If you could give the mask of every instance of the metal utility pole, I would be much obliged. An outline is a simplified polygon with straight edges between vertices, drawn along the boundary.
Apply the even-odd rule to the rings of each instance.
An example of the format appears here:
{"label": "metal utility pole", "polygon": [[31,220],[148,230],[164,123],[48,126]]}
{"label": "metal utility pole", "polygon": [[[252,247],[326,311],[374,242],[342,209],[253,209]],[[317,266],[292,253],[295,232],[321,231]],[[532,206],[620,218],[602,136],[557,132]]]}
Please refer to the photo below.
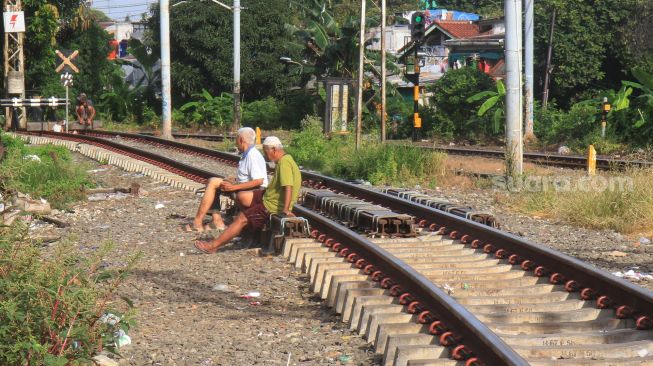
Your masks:
{"label": "metal utility pole", "polygon": [[520,57],[521,51],[519,48],[521,32],[521,0],[505,0],[505,48],[506,70],[506,96],[505,100],[506,108],[506,175],[514,177],[522,174],[523,169],[522,112],[521,114],[520,102],[522,95]]}
{"label": "metal utility pole", "polygon": [[555,24],[556,14],[556,9],[554,8],[552,13],[550,31],[549,43],[548,47],[545,74],[544,87],[543,96],[542,107],[547,108],[548,104],[549,94],[549,90],[550,76],[552,71],[551,68],[551,63],[553,47],[553,40]]}
{"label": "metal utility pole", "polygon": [[360,150],[361,140],[362,118],[362,111],[363,105],[362,101],[363,97],[363,84],[364,62],[365,40],[365,27],[366,5],[366,0],[361,0],[360,38],[359,41],[359,69],[358,74],[357,97],[357,118],[355,142],[356,150]]}
{"label": "metal utility pole", "polygon": [[233,132],[240,128],[241,116],[241,105],[240,101],[241,97],[240,76],[240,10],[241,12],[240,0],[234,0],[233,4],[234,24],[233,42],[234,44],[234,71],[233,69],[234,79],[233,92],[234,106],[233,115],[234,119],[231,128]]}
{"label": "metal utility pole", "polygon": [[524,137],[525,141],[531,141],[535,139],[534,128],[534,74],[533,70],[534,56],[534,0],[524,0],[525,14],[525,54],[524,58],[525,68],[525,132]]}
{"label": "metal utility pole", "polygon": [[[6,96],[9,98],[14,97],[25,98],[24,75],[24,55],[23,51],[24,37],[24,16],[22,16],[22,0],[5,0],[3,4],[3,11],[7,12],[11,12],[9,23],[10,27],[20,25],[19,22],[22,21],[22,26],[9,30],[5,22],[4,37],[4,83]],[[27,129],[26,108],[22,106],[14,108],[5,108],[5,112],[6,120],[5,125],[6,129],[13,128]]]}
{"label": "metal utility pole", "polygon": [[169,0],[160,0],[160,28],[161,58],[162,97],[162,137],[169,140],[173,139],[172,132],[172,121],[171,116],[172,112],[171,89],[171,63],[170,59],[169,8]]}
{"label": "metal utility pole", "polygon": [[387,76],[386,61],[386,0],[382,0],[381,3],[381,143],[384,143],[386,139],[386,81]]}

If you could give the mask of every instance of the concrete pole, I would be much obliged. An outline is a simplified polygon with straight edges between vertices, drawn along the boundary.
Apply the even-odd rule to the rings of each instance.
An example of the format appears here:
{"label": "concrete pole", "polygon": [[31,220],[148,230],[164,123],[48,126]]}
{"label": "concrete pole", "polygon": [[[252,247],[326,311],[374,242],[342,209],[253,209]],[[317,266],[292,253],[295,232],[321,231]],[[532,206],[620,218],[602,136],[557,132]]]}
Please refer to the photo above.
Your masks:
{"label": "concrete pole", "polygon": [[387,124],[386,115],[386,80],[387,76],[386,61],[386,0],[382,0],[381,3],[381,143],[384,143],[386,139],[386,122]]}
{"label": "concrete pole", "polygon": [[365,35],[366,0],[361,0],[360,38],[359,41],[359,69],[358,74],[357,97],[357,118],[355,142],[356,150],[360,150],[361,140],[362,118],[362,111],[363,105],[362,101],[363,97],[363,79],[364,67]]}
{"label": "concrete pole", "polygon": [[173,139],[172,135],[171,118],[172,109],[171,92],[171,66],[170,55],[169,12],[169,0],[160,0],[160,28],[161,58],[162,97],[162,137],[169,140]]}
{"label": "concrete pole", "polygon": [[534,0],[524,0],[525,14],[525,54],[524,58],[525,68],[525,132],[524,138],[526,142],[535,140],[534,127],[534,72],[533,68],[534,58]]}
{"label": "concrete pole", "polygon": [[520,27],[521,9],[521,0],[505,0],[505,49],[506,71],[506,95],[505,99],[506,119],[506,174],[513,177],[522,175],[523,169],[522,112],[521,114],[520,102],[522,95],[520,57],[521,51],[519,48],[521,31]]}
{"label": "concrete pole", "polygon": [[241,97],[240,74],[240,10],[241,12],[240,0],[234,0],[233,4],[234,24],[233,42],[234,44],[234,60],[233,79],[234,77],[233,94],[234,103],[233,110],[233,123],[231,127],[232,132],[240,129],[241,119],[241,105],[240,101]]}

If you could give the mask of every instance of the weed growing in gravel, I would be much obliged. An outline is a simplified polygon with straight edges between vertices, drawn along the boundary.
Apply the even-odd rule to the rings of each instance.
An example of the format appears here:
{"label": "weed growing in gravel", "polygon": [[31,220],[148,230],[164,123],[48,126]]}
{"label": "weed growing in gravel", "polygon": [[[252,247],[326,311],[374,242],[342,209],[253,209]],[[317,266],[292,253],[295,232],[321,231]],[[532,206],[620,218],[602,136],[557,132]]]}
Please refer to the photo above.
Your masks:
{"label": "weed growing in gravel", "polygon": [[610,229],[623,233],[632,233],[642,231],[650,231],[653,220],[653,182],[653,170],[631,169],[624,173],[613,172],[601,175],[605,181],[624,179],[628,179],[629,184],[620,186],[615,184],[615,189],[572,189],[564,191],[544,190],[516,193],[517,198],[514,202],[517,208],[528,213],[544,215],[550,217],[560,218],[577,225],[598,229]]}
{"label": "weed growing in gravel", "polygon": [[[112,304],[118,288],[138,259],[138,256],[132,257],[123,269],[106,268],[103,258],[107,257],[113,247],[105,245],[88,258],[83,258],[67,243],[58,245],[48,257],[44,257],[40,249],[27,237],[28,231],[25,225],[17,224],[11,227],[0,227],[0,340],[0,365],[74,365],[89,364],[92,356],[104,348],[117,351],[115,332],[122,330],[126,333],[133,325],[131,303],[126,299],[123,308],[127,315],[107,307]],[[108,312],[117,316],[107,318]]]}
{"label": "weed growing in gravel", "polygon": [[48,200],[54,208],[61,208],[67,204],[84,198],[83,188],[91,186],[91,182],[85,167],[77,164],[72,161],[71,153],[64,147],[51,145],[47,145],[32,147],[26,146],[21,140],[13,138],[6,134],[1,134],[0,139],[7,148],[6,158],[0,163],[0,190],[28,193],[35,197],[42,197]]}
{"label": "weed growing in gravel", "polygon": [[363,179],[375,184],[388,184],[402,186],[421,184],[427,186],[434,186],[445,174],[445,154],[408,146],[394,145],[382,145],[372,141],[364,141],[362,147],[359,151],[355,151],[354,135],[334,136],[330,139],[325,138],[322,132],[320,122],[314,118],[307,118],[302,123],[302,130],[293,135],[288,151],[296,160],[299,164],[307,168],[317,170],[323,173],[347,179]]}

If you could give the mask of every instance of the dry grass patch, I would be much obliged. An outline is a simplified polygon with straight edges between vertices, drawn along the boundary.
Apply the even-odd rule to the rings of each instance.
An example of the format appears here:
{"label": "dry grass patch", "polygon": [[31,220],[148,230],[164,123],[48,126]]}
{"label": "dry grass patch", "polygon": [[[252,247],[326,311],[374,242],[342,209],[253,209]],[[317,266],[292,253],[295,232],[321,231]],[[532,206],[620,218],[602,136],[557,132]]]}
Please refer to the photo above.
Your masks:
{"label": "dry grass patch", "polygon": [[515,199],[513,204],[519,211],[542,216],[562,219],[572,224],[595,229],[611,229],[626,234],[638,232],[650,232],[653,228],[653,170],[631,169],[624,173],[602,173],[587,185],[587,178],[577,177],[570,178],[572,182],[570,189],[557,190],[552,187],[550,189],[515,193],[510,195]]}

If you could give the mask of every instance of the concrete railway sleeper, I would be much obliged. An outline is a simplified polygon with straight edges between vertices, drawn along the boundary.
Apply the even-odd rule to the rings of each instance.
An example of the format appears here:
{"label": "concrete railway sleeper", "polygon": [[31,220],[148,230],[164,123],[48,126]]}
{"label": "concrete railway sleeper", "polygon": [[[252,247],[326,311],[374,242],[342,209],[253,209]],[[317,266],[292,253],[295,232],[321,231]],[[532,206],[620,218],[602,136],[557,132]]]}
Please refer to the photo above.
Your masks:
{"label": "concrete railway sleeper", "polygon": [[[564,286],[554,285],[514,264],[435,232],[425,233],[413,238],[388,238],[366,239],[391,255],[404,257],[403,261],[438,286],[448,290],[448,294],[471,313],[529,364],[538,365],[596,364],[601,365],[644,365],[653,363],[653,330],[640,330],[633,319],[619,319],[613,309],[598,309],[591,301],[583,300],[578,293],[567,291]],[[383,356],[383,365],[460,365],[463,358],[470,364],[495,364],[484,362],[482,358],[462,357],[455,347],[447,347],[446,335],[451,332],[445,316],[438,322],[426,309],[429,305],[415,305],[416,299],[406,300],[411,296],[396,287],[404,285],[403,281],[396,282],[382,272],[385,268],[369,263],[356,254],[357,249],[343,240],[316,233],[316,239],[290,239],[285,242],[283,254],[296,268],[304,271],[310,279],[311,287],[342,319],[374,345],[377,353]],[[429,252],[427,260],[422,257],[405,257],[411,251],[419,253]],[[457,345],[463,341],[453,338],[450,343]],[[447,252],[457,253],[461,257],[446,255]],[[310,207],[316,202],[309,200]]]}

